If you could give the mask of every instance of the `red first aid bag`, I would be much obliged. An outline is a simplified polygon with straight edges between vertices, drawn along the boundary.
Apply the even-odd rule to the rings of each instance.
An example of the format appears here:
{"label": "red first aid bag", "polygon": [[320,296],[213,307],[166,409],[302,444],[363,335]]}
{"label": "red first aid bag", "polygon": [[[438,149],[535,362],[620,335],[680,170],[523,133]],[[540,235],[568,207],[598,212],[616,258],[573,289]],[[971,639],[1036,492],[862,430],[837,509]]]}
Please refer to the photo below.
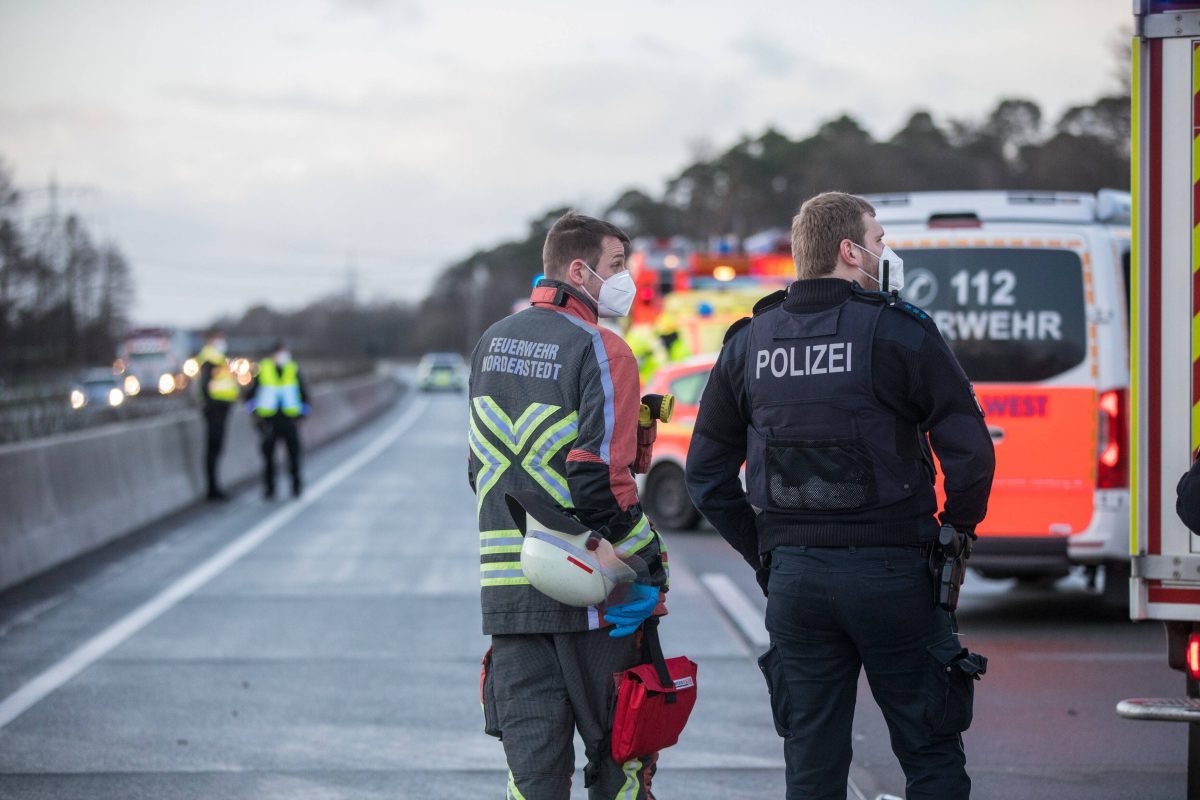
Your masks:
{"label": "red first aid bag", "polygon": [[628,669],[621,675],[617,688],[616,706],[611,745],[612,758],[619,764],[634,758],[648,755],[675,744],[686,724],[696,700],[697,686],[697,665],[686,657],[664,659],[657,632],[657,619],[651,617],[644,627],[645,642],[651,662]]}

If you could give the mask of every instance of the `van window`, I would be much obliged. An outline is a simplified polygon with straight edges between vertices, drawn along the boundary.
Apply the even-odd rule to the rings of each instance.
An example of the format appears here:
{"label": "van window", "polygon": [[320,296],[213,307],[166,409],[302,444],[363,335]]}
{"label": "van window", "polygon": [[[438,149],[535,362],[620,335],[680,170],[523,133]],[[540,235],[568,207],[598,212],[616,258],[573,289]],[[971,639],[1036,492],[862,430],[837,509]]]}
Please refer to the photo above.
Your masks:
{"label": "van window", "polygon": [[899,251],[905,262],[906,283],[903,298],[929,312],[970,379],[976,382],[1029,382],[1049,379],[1079,365],[1086,356],[1087,337],[1082,263],[1077,253],[1071,250],[1022,248],[930,248]]}

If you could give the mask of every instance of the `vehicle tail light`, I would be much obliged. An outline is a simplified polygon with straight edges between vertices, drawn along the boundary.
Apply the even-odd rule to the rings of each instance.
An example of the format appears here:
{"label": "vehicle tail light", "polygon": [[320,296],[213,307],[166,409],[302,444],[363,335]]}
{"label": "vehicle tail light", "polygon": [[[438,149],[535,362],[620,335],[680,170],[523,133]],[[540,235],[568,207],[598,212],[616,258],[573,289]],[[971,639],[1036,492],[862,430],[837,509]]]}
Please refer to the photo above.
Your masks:
{"label": "vehicle tail light", "polygon": [[1200,633],[1190,633],[1188,640],[1186,654],[1186,665],[1188,674],[1191,679],[1196,680],[1200,679]]}
{"label": "vehicle tail light", "polygon": [[1104,392],[1099,396],[1098,460],[1097,487],[1103,489],[1124,488],[1128,487],[1128,462],[1127,431],[1128,423],[1126,389],[1117,389]]}

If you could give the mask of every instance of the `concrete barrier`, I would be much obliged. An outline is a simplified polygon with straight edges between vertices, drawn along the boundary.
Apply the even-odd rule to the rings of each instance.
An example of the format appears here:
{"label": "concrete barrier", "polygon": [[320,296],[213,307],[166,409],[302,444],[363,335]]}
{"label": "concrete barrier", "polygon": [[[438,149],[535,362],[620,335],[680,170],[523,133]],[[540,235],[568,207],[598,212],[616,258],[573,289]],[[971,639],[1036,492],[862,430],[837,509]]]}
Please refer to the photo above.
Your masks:
{"label": "concrete barrier", "polygon": [[[203,420],[194,410],[142,421],[113,424],[87,431],[0,446],[0,590],[120,537],[200,500],[206,491],[203,466],[205,438]],[[402,387],[391,377],[374,376],[313,388],[310,415],[302,422],[301,433],[306,450],[318,447],[387,409],[399,397]],[[224,484],[232,486],[261,474],[258,434],[251,416],[237,407],[230,414],[220,472]]]}

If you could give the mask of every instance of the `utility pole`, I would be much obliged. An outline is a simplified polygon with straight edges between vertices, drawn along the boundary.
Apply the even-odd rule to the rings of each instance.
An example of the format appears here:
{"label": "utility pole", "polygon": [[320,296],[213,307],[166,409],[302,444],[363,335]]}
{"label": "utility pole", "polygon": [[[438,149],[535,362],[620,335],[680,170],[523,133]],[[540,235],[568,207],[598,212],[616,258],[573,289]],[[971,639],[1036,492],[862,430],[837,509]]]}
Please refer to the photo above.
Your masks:
{"label": "utility pole", "polygon": [[466,330],[465,352],[470,353],[482,331],[483,307],[485,296],[485,290],[490,277],[489,270],[486,264],[476,262],[473,266],[468,287],[469,323]]}
{"label": "utility pole", "polygon": [[358,282],[358,270],[356,264],[356,259],[354,251],[350,251],[347,255],[346,280],[345,294],[346,302],[352,307],[357,306]]}

